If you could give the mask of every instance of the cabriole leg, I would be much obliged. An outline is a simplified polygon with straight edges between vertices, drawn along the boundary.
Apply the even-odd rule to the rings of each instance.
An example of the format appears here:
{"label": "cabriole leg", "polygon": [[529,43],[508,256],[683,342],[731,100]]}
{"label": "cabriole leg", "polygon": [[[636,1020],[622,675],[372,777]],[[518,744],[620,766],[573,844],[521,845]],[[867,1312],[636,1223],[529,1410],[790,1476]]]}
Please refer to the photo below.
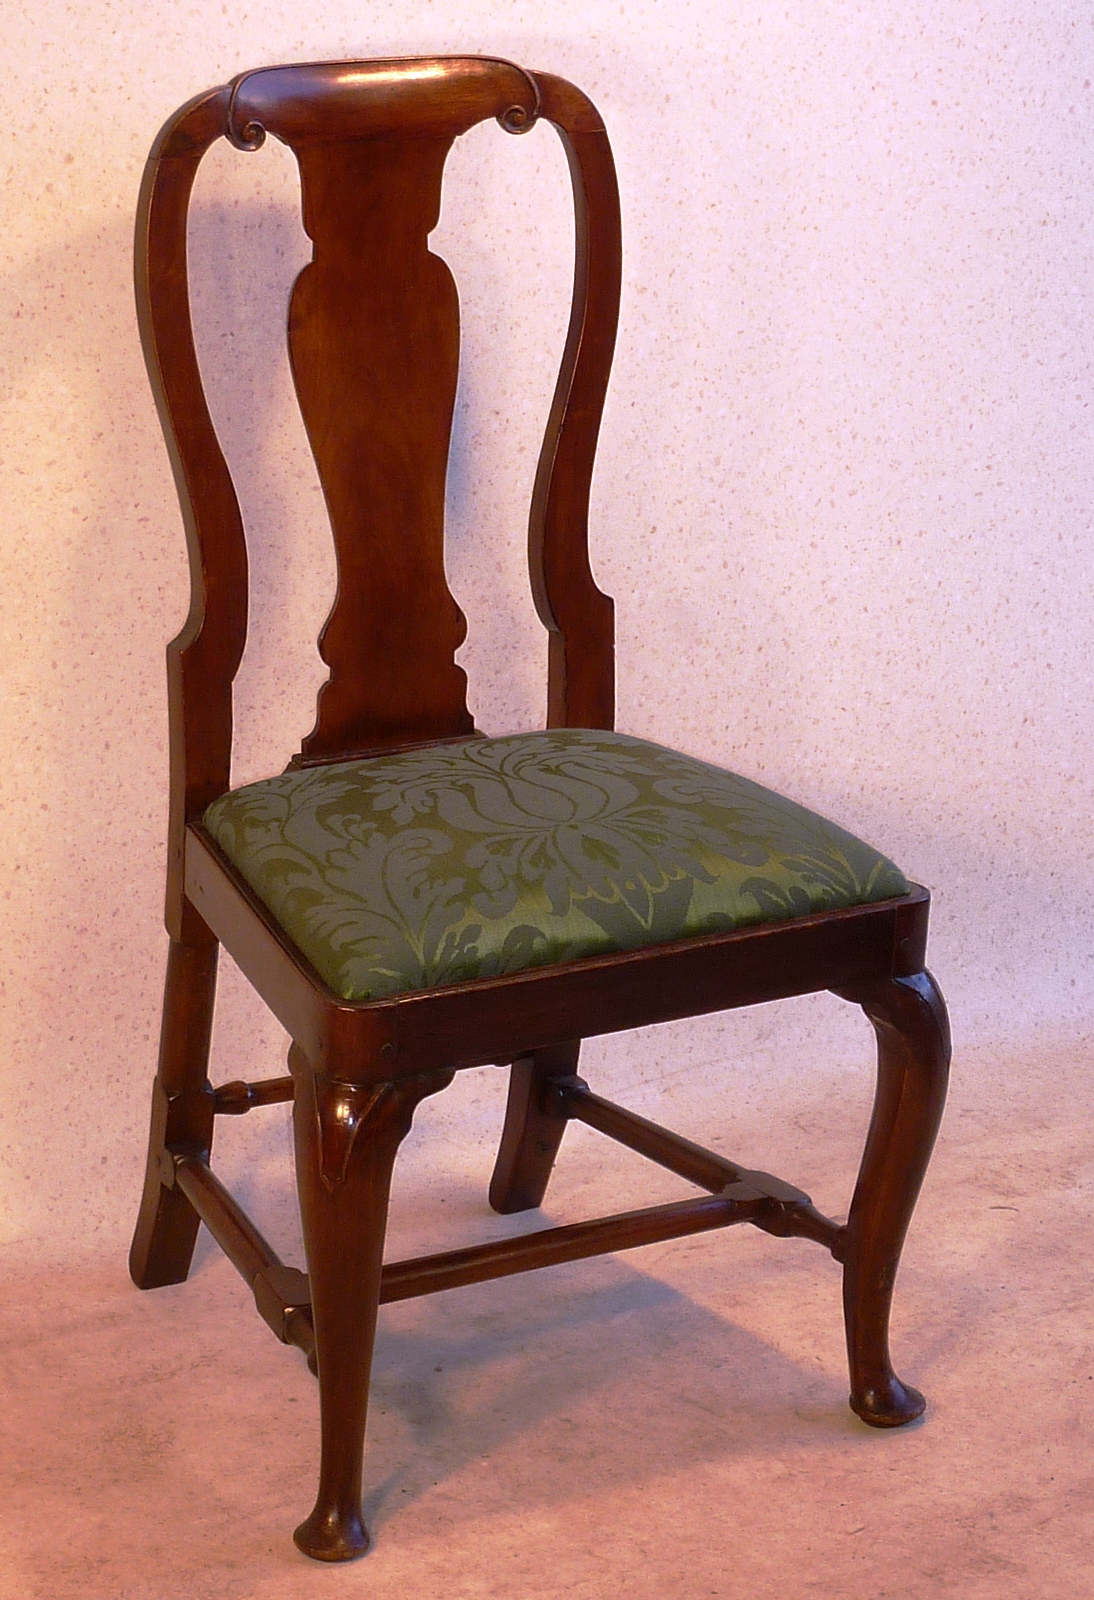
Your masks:
{"label": "cabriole leg", "polygon": [[158,1070],[153,1086],[153,1101],[145,1186],[129,1259],[130,1273],[135,1284],[143,1290],[179,1282],[187,1278],[200,1221],[185,1195],[174,1184],[174,1167],[168,1148],[209,1158],[213,1124],[213,1095],[207,1076],[219,946],[212,933],[197,942],[171,941],[166,974]]}
{"label": "cabriole leg", "polygon": [[489,1201],[494,1210],[505,1215],[540,1206],[566,1125],[566,1118],[544,1107],[544,1095],[552,1079],[576,1074],[580,1041],[560,1046],[538,1050],[516,1060],[512,1065],[503,1133],[489,1189]]}
{"label": "cabriole leg", "polygon": [[296,1047],[289,1054],[296,1087],[294,1113],[297,1177],[309,1277],[320,1400],[321,1440],[320,1480],[315,1508],[294,1534],[296,1544],[307,1556],[332,1562],[352,1559],[367,1550],[369,1539],[361,1517],[362,1458],[390,1184],[395,1157],[419,1101],[451,1082],[451,1072],[434,1073],[366,1087],[340,1083],[315,1073]]}
{"label": "cabriole leg", "polygon": [[850,1406],[862,1420],[876,1427],[895,1427],[916,1419],[925,1409],[924,1397],[895,1377],[890,1360],[888,1331],[891,1300],[902,1246],[935,1140],[945,1100],[950,1054],[949,1025],[944,1001],[929,972],[892,979],[845,996],[861,1005],[876,1031],[878,1045],[878,1083],[873,1113],[847,1228],[844,1264],[844,1303],[851,1382]]}

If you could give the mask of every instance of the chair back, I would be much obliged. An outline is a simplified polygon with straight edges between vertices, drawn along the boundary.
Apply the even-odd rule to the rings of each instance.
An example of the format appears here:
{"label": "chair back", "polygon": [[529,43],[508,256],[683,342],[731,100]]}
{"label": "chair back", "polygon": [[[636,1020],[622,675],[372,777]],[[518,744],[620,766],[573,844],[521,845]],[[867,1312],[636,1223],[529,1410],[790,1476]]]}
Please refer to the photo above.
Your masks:
{"label": "chair back", "polygon": [[587,555],[587,511],[595,448],[615,337],[620,275],[619,209],[613,162],[603,124],[588,98],[563,80],[496,60],[463,57],[283,66],[253,71],[188,103],[162,129],[149,158],[138,217],[136,279],[142,341],[178,483],[191,554],[192,604],[185,627],[168,648],[172,757],[172,877],[168,910],[179,915],[184,831],[231,782],[232,688],[247,630],[247,552],[239,504],[202,389],[191,324],[186,258],[187,214],[194,178],[205,150],[222,135],[241,150],[256,150],[270,133],[292,148],[300,170],[304,226],[315,248],[292,290],[288,321],[289,356],[296,392],[328,508],[337,559],[337,591],[318,646],[330,676],[319,691],[316,722],[295,760],[309,764],[474,733],[463,670],[454,660],[467,626],[444,575],[444,502],[459,356],[459,300],[448,266],[427,247],[439,215],[444,162],[456,137],[491,116],[509,133],[522,133],[544,117],[560,132],[572,176],[576,224],[574,296],[567,339],[542,448],[530,512],[529,567],[536,610],[549,633],[547,726],[612,727],[614,694],[612,602],[595,586]]}

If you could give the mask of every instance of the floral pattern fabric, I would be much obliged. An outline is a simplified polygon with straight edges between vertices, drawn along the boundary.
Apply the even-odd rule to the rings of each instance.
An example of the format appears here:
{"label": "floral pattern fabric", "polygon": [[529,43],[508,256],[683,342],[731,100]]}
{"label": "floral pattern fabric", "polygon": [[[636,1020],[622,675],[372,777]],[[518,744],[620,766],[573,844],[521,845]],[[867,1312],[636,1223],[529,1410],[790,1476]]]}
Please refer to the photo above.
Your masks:
{"label": "floral pattern fabric", "polygon": [[909,892],[908,882],[892,862],[836,825],[744,778],[630,736],[596,730],[553,730],[464,742],[289,772],[224,795],[205,812],[205,827],[330,988],[346,1001],[361,1001],[900,896]]}

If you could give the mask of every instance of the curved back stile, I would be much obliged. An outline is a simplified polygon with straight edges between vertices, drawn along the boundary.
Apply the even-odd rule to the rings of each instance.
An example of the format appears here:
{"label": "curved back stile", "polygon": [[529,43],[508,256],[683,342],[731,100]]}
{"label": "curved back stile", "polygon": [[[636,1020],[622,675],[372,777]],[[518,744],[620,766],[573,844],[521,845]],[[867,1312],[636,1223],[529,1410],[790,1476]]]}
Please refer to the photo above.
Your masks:
{"label": "curved back stile", "polygon": [[210,415],[197,362],[191,317],[187,264],[187,224],[189,201],[198,167],[208,147],[225,132],[230,90],[225,87],[194,98],[166,123],[152,146],[141,185],[135,237],[135,288],[142,347],[175,478],[185,526],[191,577],[190,609],[182,629],[167,648],[170,766],[166,923],[172,937],[190,944],[209,940],[183,891],[185,829],[230,783],[232,732],[232,684],[242,657],[247,632],[248,574],[246,545],[238,500]]}
{"label": "curved back stile", "polygon": [[598,589],[589,565],[587,516],[595,452],[614,348],[620,293],[622,247],[618,191],[611,149],[602,121],[589,99],[564,80],[545,74],[534,74],[541,96],[541,113],[557,128],[567,156],[575,200],[575,277],[571,318],[564,354],[538,466],[530,518],[529,567],[537,611],[549,634],[548,727],[614,727],[614,609],[612,600]]}
{"label": "curved back stile", "polygon": [[473,735],[464,673],[454,660],[467,626],[445,580],[444,497],[459,357],[459,301],[448,267],[427,248],[439,211],[444,162],[455,138],[491,115],[510,133],[524,132],[542,115],[559,131],[571,169],[576,217],[574,296],[568,334],[537,472],[528,532],[530,576],[538,614],[549,632],[548,726],[612,727],[614,702],[613,607],[593,579],[588,559],[587,516],[594,455],[614,344],[621,257],[618,197],[608,138],[590,100],[563,80],[498,61],[471,57],[278,67],[256,71],[190,102],[164,127],[151,153],[141,196],[135,276],[142,341],[184,509],[192,578],[190,615],[168,650],[172,775],[167,922],[173,937],[202,942],[182,887],[184,829],[230,786],[233,681],[242,658],[247,626],[247,554],[240,508],[202,389],[191,324],[186,257],[187,211],[196,171],[207,148],[218,136],[253,151],[270,132],[292,148],[300,169],[305,227],[315,247],[291,294],[288,335],[293,380],[329,510],[338,564],[338,590],[319,645],[331,673],[319,692],[316,723],[294,764],[336,761],[362,753]]}

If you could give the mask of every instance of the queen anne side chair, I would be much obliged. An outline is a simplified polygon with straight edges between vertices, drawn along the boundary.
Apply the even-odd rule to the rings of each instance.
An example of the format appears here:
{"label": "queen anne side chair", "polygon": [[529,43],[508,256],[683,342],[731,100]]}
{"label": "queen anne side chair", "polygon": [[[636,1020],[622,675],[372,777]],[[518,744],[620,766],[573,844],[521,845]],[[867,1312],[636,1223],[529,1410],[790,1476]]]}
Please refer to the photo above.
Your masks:
{"label": "queen anne side chair", "polygon": [[[819,1242],[842,1264],[852,1408],[867,1424],[892,1428],[920,1416],[925,1401],[892,1372],[888,1317],[898,1258],[941,1115],[949,1054],[945,1005],[924,966],[929,897],[873,849],[799,806],[718,768],[613,731],[613,610],[592,579],[586,546],[590,476],[616,327],[621,252],[615,171],[605,130],[591,101],[564,80],[486,58],[447,58],[289,66],[257,70],[188,103],[166,124],[151,152],[138,215],[137,288],[143,342],[185,515],[194,582],[190,617],[169,650],[171,805],[167,922],[170,946],[146,1185],[131,1254],[132,1277],[142,1289],[185,1280],[202,1220],[253,1289],[259,1311],[280,1338],[305,1350],[320,1383],[321,1455],[318,1501],[295,1537],[305,1554],[337,1562],[367,1548],[360,1506],[363,1439],[378,1304],[739,1222]],[[445,581],[442,514],[458,361],[458,302],[448,267],[428,250],[447,153],[456,137],[490,116],[511,134],[548,119],[566,147],[576,202],[576,264],[572,316],[530,508],[530,582],[550,643],[547,729],[492,739],[474,729],[455,655],[466,625]],[[269,131],[295,151],[314,256],[296,280],[287,321],[292,373],[332,521],[340,581],[320,647],[329,670],[313,729],[283,775],[231,790],[232,687],[247,629],[247,556],[240,510],[202,391],[190,320],[186,252],[188,197],[203,153],[218,136],[253,151]],[[826,989],[862,1006],[878,1036],[878,1090],[847,1224],[825,1218],[798,1188],[709,1152],[595,1095],[576,1073],[581,1037]],[[568,1119],[576,1118],[706,1190],[701,1197],[424,1258],[381,1265],[392,1164],[419,1100],[446,1087],[460,1068],[508,1064],[511,1087],[489,1201],[503,1214],[539,1206]],[[209,1169],[214,1117],[291,1099],[308,1274],[285,1266]],[[211,1088],[207,1068],[218,946],[223,943],[291,1035],[290,1077]]]}

